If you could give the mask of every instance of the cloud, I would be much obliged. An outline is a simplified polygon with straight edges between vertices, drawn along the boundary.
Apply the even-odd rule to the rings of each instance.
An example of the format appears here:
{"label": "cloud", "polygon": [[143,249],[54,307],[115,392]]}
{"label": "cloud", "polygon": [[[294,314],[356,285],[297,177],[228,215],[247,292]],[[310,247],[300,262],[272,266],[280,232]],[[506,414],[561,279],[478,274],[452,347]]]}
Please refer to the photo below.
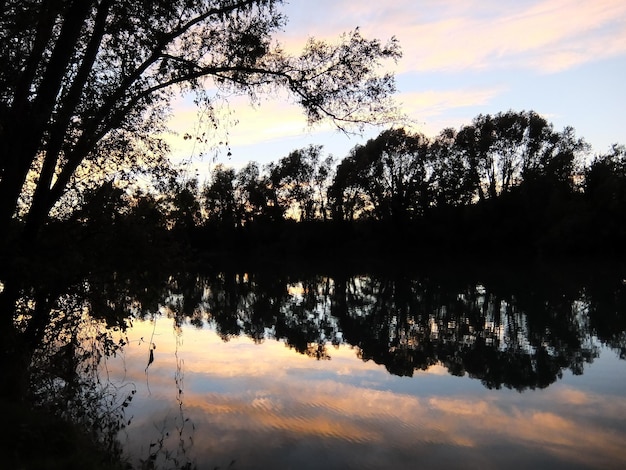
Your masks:
{"label": "cloud", "polygon": [[411,92],[401,94],[399,98],[402,103],[404,108],[412,114],[417,114],[431,116],[435,116],[440,114],[453,108],[460,108],[487,104],[491,99],[502,92],[502,88],[478,88],[476,89],[454,90],[431,90],[420,92]]}
{"label": "cloud", "polygon": [[494,98],[505,91],[505,87],[475,88],[449,90],[430,90],[418,92],[401,93],[398,98],[402,105],[407,115],[415,118],[416,122],[413,126],[428,136],[433,136],[437,134],[443,129],[449,127],[456,128],[468,121],[472,117],[460,117],[454,120],[449,116],[451,111],[487,105]]}
{"label": "cloud", "polygon": [[224,130],[218,133],[214,130],[210,121],[199,119],[197,108],[185,99],[178,100],[174,105],[175,112],[173,118],[170,122],[170,128],[177,134],[169,138],[170,143],[180,148],[193,146],[194,142],[188,142],[183,137],[186,132],[195,135],[206,132],[212,143],[218,143],[225,139],[236,140],[238,145],[244,145],[255,142],[292,135],[297,135],[301,133],[306,125],[305,119],[297,107],[284,100],[271,100],[255,106],[246,98],[241,96],[233,96],[222,110],[218,116]]}
{"label": "cloud", "polygon": [[[173,163],[179,165],[183,164],[188,172],[195,172],[206,178],[208,175],[207,170],[216,162],[230,161],[229,153],[242,154],[234,149],[251,148],[256,145],[289,140],[313,131],[308,128],[302,112],[295,106],[280,100],[269,101],[258,106],[254,106],[243,97],[233,97],[219,117],[216,128],[207,120],[200,120],[196,108],[182,99],[173,104],[173,115],[169,122],[169,128],[172,132],[162,136],[170,149],[170,157]],[[248,160],[259,160],[254,156],[243,160],[238,156],[236,166],[244,166]]]}
{"label": "cloud", "polygon": [[[181,159],[197,158],[201,153],[211,153],[215,151],[212,146],[226,141],[231,146],[250,146],[256,144],[273,142],[286,139],[337,131],[331,123],[324,123],[311,128],[307,126],[306,120],[302,112],[298,107],[283,100],[269,100],[253,107],[242,97],[235,97],[229,105],[235,112],[228,117],[232,122],[218,132],[198,121],[197,111],[192,105],[181,100],[175,105],[176,111],[170,126],[175,133],[165,136],[173,154]],[[504,91],[503,87],[484,87],[450,90],[430,90],[415,92],[399,93],[397,99],[407,116],[416,118],[417,122],[415,126],[428,135],[436,135],[443,127],[457,127],[462,121],[441,121],[441,116],[452,109],[485,105],[496,96]],[[193,139],[184,139],[185,132],[195,135],[206,131],[210,132],[210,142],[206,144],[200,143]]]}
{"label": "cloud", "polygon": [[626,53],[626,3],[620,0],[600,0],[592,2],[580,2],[576,0],[547,0],[528,2],[473,1],[469,2],[431,1],[416,3],[405,0],[394,2],[393,6],[383,2],[359,3],[340,1],[319,9],[329,20],[318,19],[312,11],[308,18],[309,28],[301,28],[301,18],[296,15],[295,22],[282,37],[289,49],[296,50],[296,44],[304,42],[304,38],[314,30],[320,37],[330,38],[359,24],[368,36],[382,38],[397,36],[405,52],[398,72],[419,71],[447,71],[517,68],[528,68],[549,73],[561,71],[584,63],[617,56]]}
{"label": "cloud", "polygon": [[[626,54],[626,2],[619,0],[600,0],[593,2],[580,2],[576,0],[539,0],[515,3],[492,0],[476,0],[464,2],[427,0],[417,4],[408,0],[400,0],[391,4],[383,2],[361,2],[320,0],[314,8],[291,4],[286,7],[290,21],[279,39],[285,48],[292,53],[298,53],[308,37],[312,35],[333,42],[341,33],[359,26],[366,37],[386,39],[396,35],[405,53],[399,64],[387,64],[403,81],[412,80],[409,88],[419,87],[424,80],[418,77],[428,74],[429,83],[438,83],[442,75],[463,81],[462,73],[470,74],[472,81],[507,83],[505,73],[532,72],[536,74],[552,74],[566,71],[585,64]],[[412,93],[400,93],[398,98],[404,105],[403,112],[417,120],[419,129],[429,135],[437,134],[443,127],[456,127],[476,115],[471,107],[488,105],[509,89],[509,85],[457,88],[453,90],[428,90]],[[242,111],[239,129],[234,129],[232,136],[240,143],[251,144],[295,136],[308,131],[299,110],[295,106],[284,108],[269,102],[263,104],[259,110]],[[443,116],[461,108],[467,108],[469,114],[458,119]]]}
{"label": "cloud", "polygon": [[[138,392],[128,412],[136,415],[127,431],[143,442],[163,422],[173,429],[172,422],[183,412],[197,430],[194,449],[216,456],[224,455],[225,449],[240,455],[257,452],[260,434],[268,454],[281,455],[280,448],[304,443],[323,442],[335,449],[343,448],[332,443],[339,441],[363,446],[363,453],[358,456],[365,463],[376,456],[376,451],[393,442],[394,458],[431,452],[435,444],[462,456],[474,451],[493,452],[494,446],[504,449],[525,449],[539,455],[550,455],[568,462],[581,462],[593,467],[602,468],[624,462],[623,432],[610,426],[626,412],[626,399],[616,396],[611,399],[556,383],[548,390],[522,394],[493,391],[455,393],[454,389],[428,394],[428,387],[416,387],[417,391],[406,393],[392,388],[386,370],[370,361],[365,363],[355,359],[355,351],[345,347],[332,351],[333,361],[315,361],[289,350],[280,342],[268,341],[262,346],[255,345],[248,339],[241,337],[225,344],[213,331],[185,328],[182,337],[172,330],[172,320],[160,318],[156,324],[137,322],[129,333],[132,342],[126,349],[124,370],[111,364],[109,371],[111,379],[124,374],[127,380],[135,380]],[[147,377],[144,372],[148,340],[157,344],[157,354]],[[174,400],[179,383],[174,380],[173,374],[183,381],[182,407]],[[412,381],[427,384],[428,378],[420,373]],[[439,365],[428,372],[438,374],[447,372]],[[491,456],[506,461],[508,455],[495,453]]]}
{"label": "cloud", "polygon": [[[344,0],[322,0],[306,6],[299,2],[286,3],[285,9],[290,21],[277,38],[290,53],[298,54],[310,35],[334,42],[341,33],[359,26],[366,37],[386,39],[396,35],[405,53],[399,64],[388,63],[389,70],[396,72],[401,90],[398,96],[406,115],[418,121],[418,129],[428,135],[436,135],[443,127],[456,127],[469,121],[484,107],[492,105],[506,95],[510,103],[520,97],[515,91],[515,79],[528,71],[537,82],[538,97],[542,86],[537,76],[564,72],[595,61],[623,56],[626,52],[626,2],[619,0],[600,0],[592,2],[573,0],[535,0],[523,2],[502,2],[498,0],[469,0],[465,2],[450,0],[424,0],[418,3],[407,0],[392,2],[355,2]],[[233,165],[244,164],[250,160],[274,159],[310,140],[338,141],[334,127],[328,122],[310,129],[301,110],[284,95],[264,97],[254,108],[245,97],[234,96],[229,99],[224,118],[231,125],[219,125],[217,132],[209,126],[209,145],[182,138],[186,132],[194,133],[198,127],[196,113],[190,101],[176,103],[172,126],[179,134],[166,136],[175,158],[180,161],[192,160],[191,167],[206,167],[206,162],[196,162],[201,154],[225,160],[229,147],[234,149]],[[570,76],[562,76],[564,83],[570,83]],[[213,145],[225,142],[217,151]]]}

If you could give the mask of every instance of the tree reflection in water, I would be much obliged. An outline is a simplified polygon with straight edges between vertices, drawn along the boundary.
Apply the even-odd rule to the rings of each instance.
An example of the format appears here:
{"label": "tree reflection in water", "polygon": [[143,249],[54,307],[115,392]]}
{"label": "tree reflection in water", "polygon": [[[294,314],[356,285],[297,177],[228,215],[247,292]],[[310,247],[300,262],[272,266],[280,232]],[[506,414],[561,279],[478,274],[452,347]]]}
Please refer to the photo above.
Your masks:
{"label": "tree reflection in water", "polygon": [[[412,376],[415,370],[425,370],[435,364],[443,364],[452,375],[469,375],[490,388],[508,387],[520,390],[546,387],[560,377],[564,368],[581,375],[586,364],[598,356],[598,346],[591,340],[594,335],[610,347],[624,349],[623,329],[600,331],[593,328],[594,323],[606,327],[608,310],[623,328],[623,313],[616,303],[607,305],[607,299],[596,300],[588,288],[540,293],[538,289],[520,289],[509,293],[495,286],[470,282],[457,286],[442,284],[440,279],[414,278],[403,275],[391,277],[373,276],[313,277],[297,278],[258,274],[222,274],[200,278],[195,289],[204,294],[190,320],[198,327],[208,320],[225,341],[231,336],[246,335],[258,343],[268,338],[282,340],[298,352],[320,359],[330,358],[329,346],[343,344],[357,347],[359,357],[385,366],[392,375]],[[612,300],[620,303],[624,295],[619,285]]]}
{"label": "tree reflection in water", "polygon": [[[112,451],[120,452],[115,436],[130,420],[123,413],[135,390],[114,384],[106,378],[106,358],[117,353],[128,341],[123,334],[126,324],[134,319],[154,318],[160,311],[173,318],[177,328],[187,322],[199,328],[209,324],[224,341],[244,334],[258,344],[271,338],[282,341],[295,351],[319,360],[332,358],[334,346],[347,345],[354,347],[359,358],[382,365],[393,375],[408,376],[437,364],[443,366],[453,375],[468,375],[491,389],[505,387],[520,391],[547,387],[561,377],[565,369],[579,375],[599,354],[599,344],[617,350],[621,359],[626,358],[626,289],[618,276],[554,282],[554,271],[547,276],[536,273],[513,277],[447,275],[414,276],[403,273],[379,275],[292,275],[273,272],[186,273],[171,277],[122,278],[118,275],[85,280],[78,289],[58,298],[50,310],[48,325],[32,355],[30,381],[33,400],[39,405],[60,411],[69,419],[87,427]],[[177,363],[176,380],[181,415],[175,431],[186,434],[182,400],[184,372]],[[21,303],[21,318],[28,318],[28,310],[34,303],[25,297]],[[157,460],[159,452],[151,452],[149,459]],[[152,451],[160,450],[158,441]]]}

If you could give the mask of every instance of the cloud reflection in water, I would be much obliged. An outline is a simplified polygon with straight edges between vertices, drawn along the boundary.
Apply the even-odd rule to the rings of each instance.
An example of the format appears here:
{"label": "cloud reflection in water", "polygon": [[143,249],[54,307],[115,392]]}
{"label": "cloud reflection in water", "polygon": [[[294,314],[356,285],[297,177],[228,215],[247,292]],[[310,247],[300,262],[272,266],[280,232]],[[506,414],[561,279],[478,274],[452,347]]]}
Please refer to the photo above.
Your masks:
{"label": "cloud reflection in water", "polygon": [[[521,393],[510,390],[488,390],[469,377],[453,377],[438,365],[411,378],[391,376],[382,366],[358,359],[356,349],[343,345],[330,351],[331,361],[317,361],[288,349],[281,341],[268,340],[259,345],[246,338],[234,338],[224,343],[213,330],[182,327],[182,337],[173,332],[171,320],[159,318],[154,341],[158,347],[146,381],[144,370],[147,351],[145,344],[127,347],[124,357],[126,379],[137,383],[138,394],[129,411],[135,418],[127,430],[128,450],[144,456],[150,439],[157,439],[160,430],[177,426],[175,418],[179,412],[174,374],[177,364],[183,364],[184,384],[181,413],[193,424],[187,427],[192,458],[198,465],[225,466],[234,459],[238,468],[317,468],[321,465],[351,468],[413,468],[416,463],[429,468],[463,467],[467,464],[488,468],[542,466],[617,468],[626,465],[626,422],[626,396],[609,396],[577,387],[593,380],[593,366],[582,376],[568,376],[546,389]],[[129,336],[148,337],[154,325],[137,321]],[[113,375],[120,374],[120,360],[109,363]],[[626,373],[615,379],[626,383]]]}

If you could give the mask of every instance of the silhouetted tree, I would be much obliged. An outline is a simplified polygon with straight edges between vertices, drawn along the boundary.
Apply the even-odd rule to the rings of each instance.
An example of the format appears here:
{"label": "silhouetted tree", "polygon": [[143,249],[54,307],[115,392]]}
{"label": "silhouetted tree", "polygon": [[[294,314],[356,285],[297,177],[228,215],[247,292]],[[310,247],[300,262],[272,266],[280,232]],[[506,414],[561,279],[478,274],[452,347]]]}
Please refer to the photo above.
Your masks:
{"label": "silhouetted tree", "polygon": [[431,180],[433,173],[428,151],[430,142],[422,135],[408,133],[403,129],[393,129],[382,132],[376,139],[369,140],[364,146],[358,145],[351,152],[350,156],[341,162],[336,174],[332,190],[336,207],[344,207],[346,195],[352,187],[360,194],[360,198],[347,196],[348,206],[353,205],[352,200],[363,200],[362,211],[370,214],[378,220],[401,222],[421,215],[430,205],[432,201]]}
{"label": "silhouetted tree", "polygon": [[596,157],[586,170],[584,181],[584,195],[591,215],[590,222],[587,226],[586,235],[595,243],[594,250],[601,249],[624,253],[623,243],[626,236],[626,146],[614,145],[611,152]]}
{"label": "silhouetted tree", "polygon": [[226,228],[240,226],[242,217],[239,212],[240,208],[237,203],[235,192],[235,170],[231,168],[227,168],[222,165],[217,165],[213,170],[211,174],[211,180],[204,188],[202,192],[205,207],[207,214],[207,218],[209,222],[216,222]]}
{"label": "silhouetted tree", "polygon": [[[170,101],[175,90],[198,92],[198,102],[203,103],[213,120],[220,92],[239,92],[254,96],[260,92],[283,89],[290,93],[312,123],[328,117],[340,127],[388,120],[394,83],[391,75],[377,75],[379,61],[399,58],[398,43],[393,39],[387,44],[363,38],[358,30],[342,36],[337,46],[313,39],[308,41],[301,56],[290,56],[272,41],[273,34],[283,26],[285,19],[279,12],[280,0],[210,0],[199,2],[177,1],[69,0],[48,2],[32,1],[0,3],[0,61],[3,65],[0,76],[0,226],[7,226],[17,211],[19,197],[28,191],[29,172],[33,172],[34,194],[25,210],[26,234],[34,234],[45,221],[51,208],[63,197],[71,183],[85,176],[98,179],[114,170],[135,176],[139,171],[161,170],[167,166],[167,148],[157,132],[163,130]],[[203,91],[213,87],[218,90],[218,99]]]}
{"label": "silhouetted tree", "polygon": [[509,112],[492,115],[480,115],[473,120],[472,124],[461,128],[456,137],[455,147],[464,155],[477,199],[496,198],[500,193],[505,193],[525,180],[548,175],[557,182],[573,183],[575,175],[574,170],[581,153],[587,150],[587,146],[582,139],[575,139],[573,128],[566,128],[560,133],[555,132],[552,125],[535,112]]}
{"label": "silhouetted tree", "polygon": [[328,197],[331,208],[331,212],[333,220],[338,221],[352,221],[358,218],[365,218],[365,211],[367,203],[365,194],[358,183],[359,162],[351,155],[341,160],[336,169],[333,181],[328,190]]}
{"label": "silhouetted tree", "polygon": [[584,182],[584,191],[587,198],[591,200],[599,207],[603,206],[608,209],[615,209],[619,207],[623,208],[626,197],[626,146],[614,145],[611,152],[607,154],[596,156],[587,169],[585,173]]}
{"label": "silhouetted tree", "polygon": [[168,210],[167,217],[170,224],[173,228],[183,232],[189,232],[199,224],[201,220],[201,211],[199,199],[199,191],[197,178],[181,180],[171,179],[165,189],[165,194],[168,204]]}
{"label": "silhouetted tree", "polygon": [[268,191],[266,178],[262,177],[257,162],[251,162],[236,173],[236,182],[235,180],[237,198],[238,202],[241,207],[242,216],[245,224],[267,217],[271,217],[268,208]]}
{"label": "silhouetted tree", "polygon": [[291,212],[291,216],[301,221],[309,221],[318,218],[326,219],[326,185],[331,174],[332,156],[322,160],[321,156],[322,146],[311,146],[291,152],[287,157],[282,158],[276,163],[268,164],[268,179],[276,196],[276,201],[285,213]]}
{"label": "silhouetted tree", "polygon": [[456,144],[457,132],[453,129],[449,128],[441,131],[439,135],[431,142],[429,152],[433,167],[434,175],[434,181],[433,188],[435,203],[438,207],[447,206],[462,206],[472,203],[476,187],[472,183],[472,169],[468,160],[464,158],[462,150]]}
{"label": "silhouetted tree", "polygon": [[268,178],[275,196],[275,203],[281,207],[283,215],[291,211],[292,218],[303,220],[312,219],[313,199],[314,190],[311,184],[314,169],[310,159],[319,152],[312,146],[306,149],[292,151],[287,157],[280,158],[277,163],[271,163],[267,166]]}
{"label": "silhouetted tree", "polygon": [[326,221],[329,216],[329,197],[328,192],[334,176],[334,168],[335,160],[332,155],[329,155],[321,161],[316,161],[316,170],[313,176],[313,182],[315,193],[314,197],[317,202],[318,207],[318,211],[324,221]]}
{"label": "silhouetted tree", "polygon": [[[279,13],[280,0],[210,0],[195,2],[184,0],[127,1],[123,0],[70,0],[48,1],[28,0],[0,2],[0,205],[0,255],[3,264],[0,274],[4,289],[0,295],[0,343],[3,347],[0,365],[5,366],[23,345],[14,323],[14,306],[20,295],[19,273],[26,270],[15,265],[24,256],[35,256],[31,244],[52,210],[62,199],[114,179],[133,180],[144,173],[161,180],[170,175],[167,147],[162,138],[169,112],[169,106],[176,92],[191,92],[216,126],[218,104],[236,92],[255,98],[260,93],[284,90],[301,106],[310,124],[327,118],[341,127],[388,120],[394,110],[390,98],[395,89],[392,75],[378,73],[380,61],[400,57],[398,43],[394,38],[387,44],[363,38],[358,29],[341,37],[337,45],[310,38],[300,56],[289,55],[272,40],[286,19]],[[197,196],[183,187],[172,201],[175,222],[188,228],[196,224]],[[20,374],[27,373],[27,368],[10,368]],[[24,225],[14,224],[16,215],[24,220]],[[23,391],[18,389],[13,396],[20,397]],[[22,385],[23,377],[14,380]]]}

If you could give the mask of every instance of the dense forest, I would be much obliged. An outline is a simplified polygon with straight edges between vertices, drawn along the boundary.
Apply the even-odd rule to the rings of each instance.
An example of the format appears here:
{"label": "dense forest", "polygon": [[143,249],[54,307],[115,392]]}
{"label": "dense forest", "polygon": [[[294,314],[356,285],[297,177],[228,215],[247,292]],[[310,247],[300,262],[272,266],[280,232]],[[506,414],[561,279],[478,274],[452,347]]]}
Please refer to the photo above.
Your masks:
{"label": "dense forest", "polygon": [[248,261],[275,262],[290,260],[349,260],[376,259],[394,262],[398,260],[479,258],[496,260],[505,257],[559,258],[574,256],[621,255],[626,234],[626,148],[617,144],[606,154],[592,155],[590,146],[569,127],[557,132],[551,123],[533,111],[507,112],[480,116],[459,129],[445,129],[433,139],[401,128],[385,130],[376,138],[356,146],[341,161],[325,155],[320,145],[299,149],[263,167],[254,161],[239,170],[220,164],[215,165],[207,182],[173,176],[163,179],[156,190],[126,190],[113,179],[97,189],[85,192],[65,214],[61,211],[45,228],[42,244],[62,237],[74,240],[76,249],[106,260],[117,253],[116,260],[164,257],[176,258],[186,254],[209,263],[239,257]]}

